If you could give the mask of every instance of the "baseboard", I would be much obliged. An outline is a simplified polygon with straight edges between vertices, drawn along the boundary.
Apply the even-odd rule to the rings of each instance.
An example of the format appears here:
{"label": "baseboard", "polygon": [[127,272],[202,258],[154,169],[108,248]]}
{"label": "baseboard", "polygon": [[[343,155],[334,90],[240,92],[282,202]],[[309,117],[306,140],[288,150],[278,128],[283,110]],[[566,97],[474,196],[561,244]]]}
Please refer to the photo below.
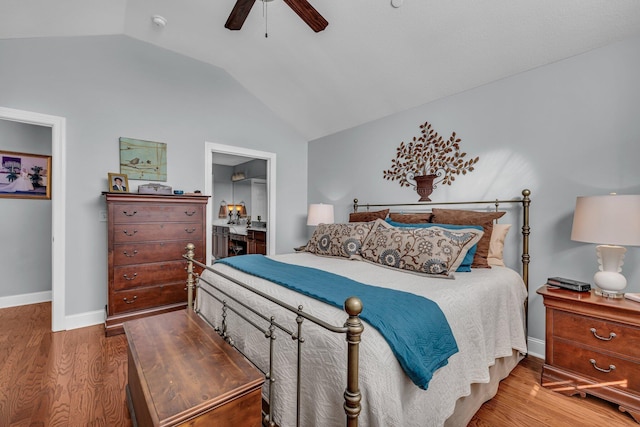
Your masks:
{"label": "baseboard", "polygon": [[545,341],[536,338],[528,337],[528,353],[530,355],[544,360],[545,356]]}
{"label": "baseboard", "polygon": [[[46,302],[52,301],[52,291],[45,291],[34,293],[3,297],[0,297],[0,308],[4,308]],[[105,310],[97,310],[95,311],[82,313],[65,317],[65,322],[66,330],[76,329],[80,328],[104,323],[105,319]],[[544,359],[545,349],[545,341],[532,337],[528,337],[528,354],[539,358]]]}
{"label": "baseboard", "polygon": [[44,291],[42,292],[38,292],[26,294],[17,295],[2,297],[0,297],[0,308],[5,308],[39,303],[52,301],[52,291]]}
{"label": "baseboard", "polygon": [[94,325],[103,324],[105,320],[105,310],[96,310],[98,311],[87,312],[73,315],[65,316],[65,322],[66,330],[76,329]]}

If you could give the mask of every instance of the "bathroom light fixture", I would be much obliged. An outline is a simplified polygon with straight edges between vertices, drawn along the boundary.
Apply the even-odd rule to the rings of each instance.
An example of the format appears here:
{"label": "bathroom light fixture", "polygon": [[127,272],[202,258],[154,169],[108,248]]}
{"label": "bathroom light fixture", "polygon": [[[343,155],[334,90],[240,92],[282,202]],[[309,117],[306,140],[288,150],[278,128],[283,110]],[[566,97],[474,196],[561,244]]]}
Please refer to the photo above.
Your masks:
{"label": "bathroom light fixture", "polygon": [[227,205],[226,201],[222,200],[220,206],[218,216],[218,218],[226,218],[227,216]]}

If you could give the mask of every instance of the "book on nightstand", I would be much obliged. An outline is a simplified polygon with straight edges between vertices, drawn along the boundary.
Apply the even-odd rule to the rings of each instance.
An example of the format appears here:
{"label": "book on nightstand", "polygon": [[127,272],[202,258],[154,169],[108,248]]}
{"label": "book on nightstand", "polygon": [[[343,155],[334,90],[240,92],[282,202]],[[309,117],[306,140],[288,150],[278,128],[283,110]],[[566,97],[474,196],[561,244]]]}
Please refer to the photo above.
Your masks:
{"label": "book on nightstand", "polygon": [[583,282],[571,279],[559,277],[549,277],[547,280],[547,285],[571,290],[579,292],[588,292],[591,288],[590,284]]}
{"label": "book on nightstand", "polygon": [[626,293],[625,292],[624,297],[630,300],[635,301],[640,303],[640,293]]}

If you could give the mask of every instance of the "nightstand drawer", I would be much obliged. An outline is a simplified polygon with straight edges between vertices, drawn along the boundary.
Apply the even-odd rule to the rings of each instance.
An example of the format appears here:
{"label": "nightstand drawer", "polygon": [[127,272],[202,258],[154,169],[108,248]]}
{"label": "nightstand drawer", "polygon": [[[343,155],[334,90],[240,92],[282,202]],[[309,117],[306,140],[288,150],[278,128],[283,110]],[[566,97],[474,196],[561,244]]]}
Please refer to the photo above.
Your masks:
{"label": "nightstand drawer", "polygon": [[[566,369],[581,375],[592,378],[609,387],[618,387],[627,390],[640,390],[640,364],[631,361],[607,354],[597,352],[587,348],[578,347],[562,340],[558,340],[554,342],[553,355],[554,366]],[[611,368],[612,364],[616,368]]]}
{"label": "nightstand drawer", "polygon": [[169,240],[185,240],[196,239],[201,240],[203,231],[202,223],[151,223],[147,224],[122,224],[113,226],[113,240],[114,244],[135,242]]}
{"label": "nightstand drawer", "polygon": [[202,221],[204,209],[198,206],[192,205],[157,205],[155,206],[147,204],[128,204],[115,204],[113,207],[113,217],[114,223],[168,222],[177,222],[181,221],[186,222],[190,221],[197,222]]}
{"label": "nightstand drawer", "polygon": [[565,312],[556,309],[553,314],[553,332],[554,337],[558,337],[600,349],[605,351],[612,352],[624,357],[630,357],[640,361],[640,328],[630,326],[585,316]]}

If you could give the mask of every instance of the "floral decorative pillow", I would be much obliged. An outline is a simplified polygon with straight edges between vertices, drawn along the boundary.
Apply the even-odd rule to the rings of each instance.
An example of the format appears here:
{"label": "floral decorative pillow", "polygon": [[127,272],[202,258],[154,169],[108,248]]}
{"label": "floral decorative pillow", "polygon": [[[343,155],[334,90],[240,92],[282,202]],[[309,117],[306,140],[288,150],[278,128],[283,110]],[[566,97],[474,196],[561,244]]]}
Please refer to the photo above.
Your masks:
{"label": "floral decorative pillow", "polygon": [[434,277],[453,278],[453,274],[462,262],[468,250],[478,242],[483,235],[483,231],[470,228],[464,228],[457,230],[453,230],[435,226],[428,228],[397,228],[391,227],[383,221],[378,220],[362,245],[361,253],[362,259],[388,267],[401,269]]}
{"label": "floral decorative pillow", "polygon": [[434,208],[432,222],[446,224],[469,225],[479,225],[483,227],[484,235],[478,244],[476,252],[474,256],[472,268],[491,268],[487,260],[494,221],[503,216],[506,212],[485,212],[449,209],[444,209]]}
{"label": "floral decorative pillow", "polygon": [[318,255],[325,256],[350,258],[359,256],[362,244],[372,228],[374,222],[354,222],[345,224],[321,224],[317,226],[311,238],[306,246],[305,251]]}
{"label": "floral decorative pillow", "polygon": [[[395,227],[429,228],[434,227],[438,227],[457,230],[465,228],[471,228],[484,231],[482,226],[470,225],[436,224],[438,223],[416,223],[412,224],[408,223],[401,223],[386,219],[385,221],[389,224]],[[456,272],[472,272],[471,268],[478,244],[475,244],[469,248],[461,263],[456,270]],[[495,227],[494,232],[495,234]]]}

